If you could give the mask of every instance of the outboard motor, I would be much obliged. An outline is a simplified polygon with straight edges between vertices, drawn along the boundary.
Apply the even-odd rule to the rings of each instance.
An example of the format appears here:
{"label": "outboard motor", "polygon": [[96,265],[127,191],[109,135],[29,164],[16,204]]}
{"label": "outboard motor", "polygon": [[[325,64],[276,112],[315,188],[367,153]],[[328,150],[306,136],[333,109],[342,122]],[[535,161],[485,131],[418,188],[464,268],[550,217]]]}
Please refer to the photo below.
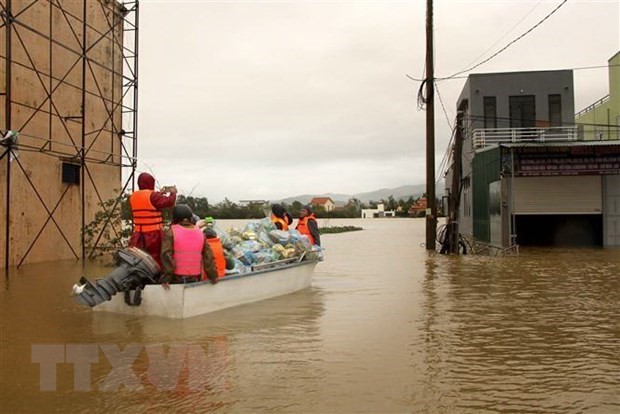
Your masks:
{"label": "outboard motor", "polygon": [[117,267],[112,272],[103,278],[93,283],[89,282],[84,276],[80,279],[79,284],[75,284],[72,289],[72,294],[76,302],[82,305],[93,307],[105,301],[110,300],[112,296],[119,292],[128,292],[133,289],[139,288],[148,283],[156,283],[155,278],[160,272],[160,267],[149,254],[135,247],[131,247],[119,251],[116,255]]}

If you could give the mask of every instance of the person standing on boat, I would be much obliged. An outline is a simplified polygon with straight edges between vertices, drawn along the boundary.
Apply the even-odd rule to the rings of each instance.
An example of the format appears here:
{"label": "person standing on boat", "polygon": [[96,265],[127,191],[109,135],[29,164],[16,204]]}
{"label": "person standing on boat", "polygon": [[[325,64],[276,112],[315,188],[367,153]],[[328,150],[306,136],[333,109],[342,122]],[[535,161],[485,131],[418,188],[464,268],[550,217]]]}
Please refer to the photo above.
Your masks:
{"label": "person standing on boat", "polygon": [[203,272],[213,284],[217,283],[218,273],[215,265],[214,254],[201,229],[192,224],[192,209],[183,203],[174,207],[172,213],[172,226],[164,232],[161,249],[161,258],[163,263],[161,282],[165,289],[169,283],[189,283],[201,281]]}
{"label": "person standing on boat", "polygon": [[271,209],[272,213],[270,218],[275,225],[278,230],[282,230],[287,231],[293,220],[292,217],[281,204],[273,204]]}
{"label": "person standing on boat", "polygon": [[161,210],[174,206],[176,200],[176,186],[165,187],[160,191],[155,191],[155,178],[151,175],[147,173],[141,173],[138,178],[138,184],[139,190],[132,193],[129,199],[132,212],[134,229],[129,241],[129,247],[136,247],[148,252],[161,267],[162,263],[160,257],[161,247],[161,243],[163,235],[163,222]]}
{"label": "person standing on boat", "polygon": [[307,205],[302,208],[296,229],[303,235],[307,236],[310,240],[311,244],[320,246],[320,236],[317,221],[312,211],[311,206]]}

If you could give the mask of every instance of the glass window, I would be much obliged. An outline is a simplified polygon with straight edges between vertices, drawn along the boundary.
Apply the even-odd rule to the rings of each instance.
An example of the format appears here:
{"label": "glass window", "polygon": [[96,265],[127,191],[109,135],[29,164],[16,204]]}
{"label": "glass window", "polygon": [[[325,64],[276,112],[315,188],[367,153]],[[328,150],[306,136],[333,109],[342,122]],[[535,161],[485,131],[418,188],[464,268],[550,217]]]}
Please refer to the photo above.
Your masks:
{"label": "glass window", "polygon": [[548,96],[549,114],[549,120],[550,126],[554,127],[558,127],[562,125],[562,117],[561,98],[561,94],[553,94]]}
{"label": "glass window", "polygon": [[509,106],[510,128],[530,128],[535,127],[536,123],[535,95],[518,95],[516,96],[509,96]]}
{"label": "glass window", "polygon": [[497,128],[496,103],[496,97],[492,96],[488,96],[483,98],[484,116],[484,128]]}

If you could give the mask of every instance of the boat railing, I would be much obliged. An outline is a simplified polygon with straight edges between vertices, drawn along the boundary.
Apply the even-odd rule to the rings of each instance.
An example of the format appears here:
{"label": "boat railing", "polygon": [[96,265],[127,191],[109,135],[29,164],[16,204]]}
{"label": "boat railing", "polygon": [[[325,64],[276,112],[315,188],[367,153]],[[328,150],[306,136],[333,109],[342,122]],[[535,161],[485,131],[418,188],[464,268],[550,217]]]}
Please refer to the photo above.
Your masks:
{"label": "boat railing", "polygon": [[271,262],[256,264],[252,265],[251,268],[252,271],[256,271],[278,266],[302,261],[304,257],[306,252],[303,252],[300,256],[296,257],[292,257]]}

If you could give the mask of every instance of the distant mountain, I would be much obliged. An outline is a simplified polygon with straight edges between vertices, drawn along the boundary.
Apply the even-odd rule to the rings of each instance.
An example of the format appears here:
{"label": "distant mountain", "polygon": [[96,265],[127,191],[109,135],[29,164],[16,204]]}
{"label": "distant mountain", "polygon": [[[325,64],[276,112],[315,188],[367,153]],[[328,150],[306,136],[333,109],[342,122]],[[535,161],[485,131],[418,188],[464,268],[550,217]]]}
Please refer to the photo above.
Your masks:
{"label": "distant mountain", "polygon": [[402,199],[406,199],[412,196],[415,198],[422,195],[426,189],[426,184],[420,184],[418,185],[407,185],[394,188],[385,188],[369,192],[355,194],[354,197],[357,198],[366,203],[370,201],[379,201],[382,199],[387,199],[391,195],[397,200]]}
{"label": "distant mountain", "polygon": [[[296,201],[306,204],[314,197],[329,197],[338,205],[344,205],[349,199],[354,197],[365,203],[372,201],[379,201],[382,199],[387,199],[391,194],[396,200],[401,199],[406,199],[412,196],[416,198],[422,195],[425,192],[426,184],[420,184],[418,185],[407,185],[394,188],[383,188],[375,191],[353,194],[340,194],[330,193],[307,195],[309,194],[300,195],[286,198],[278,201],[290,204]],[[443,184],[441,183],[435,187],[443,192]]]}

